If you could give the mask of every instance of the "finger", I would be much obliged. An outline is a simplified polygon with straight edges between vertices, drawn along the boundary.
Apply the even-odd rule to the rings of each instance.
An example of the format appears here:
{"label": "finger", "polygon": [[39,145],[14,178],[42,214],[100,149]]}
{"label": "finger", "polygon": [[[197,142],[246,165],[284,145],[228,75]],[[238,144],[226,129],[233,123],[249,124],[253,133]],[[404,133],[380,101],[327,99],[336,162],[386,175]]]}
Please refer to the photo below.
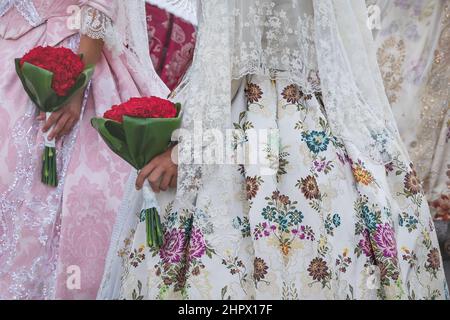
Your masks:
{"label": "finger", "polygon": [[177,188],[177,175],[176,175],[172,176],[172,178],[170,184],[170,188]]}
{"label": "finger", "polygon": [[63,128],[64,128],[70,117],[69,115],[65,114],[58,119],[58,121],[50,133],[48,137],[49,140],[52,140],[59,135]]}
{"label": "finger", "polygon": [[62,115],[62,113],[58,112],[53,112],[47,121],[46,121],[42,130],[44,133],[48,131],[60,118]]}
{"label": "finger", "polygon": [[45,121],[46,117],[46,114],[44,112],[40,112],[38,116],[37,115],[37,120],[40,121]]}
{"label": "finger", "polygon": [[148,178],[148,180],[150,183],[152,189],[155,193],[159,193],[160,191],[160,185],[161,179],[165,172],[164,168],[160,166],[157,166],[152,172]]}
{"label": "finger", "polygon": [[75,124],[75,120],[73,119],[69,119],[64,126],[60,132],[57,136],[56,138],[59,139],[66,135],[70,133],[73,128]]}
{"label": "finger", "polygon": [[160,186],[159,186],[162,191],[167,191],[171,182],[173,175],[167,172],[163,175],[163,176],[161,180]]}
{"label": "finger", "polygon": [[144,183],[147,178],[155,168],[156,164],[154,161],[151,161],[150,163],[141,170],[136,180],[135,186],[136,184],[136,189],[138,190],[142,189]]}

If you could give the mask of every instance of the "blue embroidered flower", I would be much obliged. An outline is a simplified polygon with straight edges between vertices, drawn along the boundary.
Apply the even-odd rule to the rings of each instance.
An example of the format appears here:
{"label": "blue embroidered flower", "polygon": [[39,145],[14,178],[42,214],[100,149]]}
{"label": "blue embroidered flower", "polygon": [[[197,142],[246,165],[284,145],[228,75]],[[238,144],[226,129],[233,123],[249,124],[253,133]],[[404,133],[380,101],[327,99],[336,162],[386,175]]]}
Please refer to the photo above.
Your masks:
{"label": "blue embroidered flower", "polygon": [[280,230],[284,231],[288,231],[289,222],[287,218],[287,216],[283,215],[279,214],[281,215],[278,215],[278,221],[277,221],[279,225]]}
{"label": "blue embroidered flower", "polygon": [[335,227],[339,227],[341,223],[341,219],[339,215],[337,214],[335,214],[332,219],[333,223]]}
{"label": "blue embroidered flower", "polygon": [[418,220],[413,216],[409,216],[406,220],[406,226],[410,232],[417,229]]}
{"label": "blue embroidered flower", "polygon": [[303,133],[303,139],[307,144],[308,148],[314,153],[317,154],[319,153],[327,150],[330,140],[329,138],[324,131],[319,132],[317,131],[313,131],[308,134],[309,133]]}
{"label": "blue embroidered flower", "polygon": [[340,226],[341,222],[340,216],[337,214],[333,214],[335,215],[328,214],[325,220],[325,224],[324,224],[327,234],[334,236],[334,230],[338,227]]}
{"label": "blue embroidered flower", "polygon": [[240,217],[235,217],[233,220],[233,227],[241,231],[243,237],[249,237],[251,234],[249,218],[245,217],[242,219]]}
{"label": "blue embroidered flower", "polygon": [[170,211],[166,219],[166,227],[169,228],[173,228],[178,220],[179,215],[178,215],[177,211]]}
{"label": "blue embroidered flower", "polygon": [[290,223],[293,225],[297,225],[299,224],[303,221],[304,217],[304,216],[301,211],[295,210],[288,213],[290,221]]}
{"label": "blue embroidered flower", "polygon": [[273,222],[275,218],[277,213],[275,208],[273,207],[268,206],[264,208],[263,208],[262,212],[262,216],[267,220]]}
{"label": "blue embroidered flower", "polygon": [[404,220],[401,214],[398,215],[399,222],[398,222],[400,227],[402,227],[404,223]]}
{"label": "blue embroidered flower", "polygon": [[362,208],[362,219],[363,219],[366,226],[370,231],[372,231],[376,230],[377,226],[377,220],[376,215],[372,212],[369,211],[371,210],[367,207],[369,206],[364,205]]}

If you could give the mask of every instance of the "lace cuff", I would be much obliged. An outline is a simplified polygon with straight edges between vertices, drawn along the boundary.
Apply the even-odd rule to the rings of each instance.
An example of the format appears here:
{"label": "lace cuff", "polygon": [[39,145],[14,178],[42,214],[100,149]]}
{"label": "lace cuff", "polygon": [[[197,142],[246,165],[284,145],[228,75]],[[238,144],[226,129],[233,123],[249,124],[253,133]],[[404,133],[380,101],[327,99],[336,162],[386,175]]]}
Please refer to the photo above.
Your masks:
{"label": "lace cuff", "polygon": [[121,51],[120,42],[118,38],[115,26],[111,18],[107,15],[101,11],[97,9],[90,6],[86,6],[82,8],[81,17],[81,24],[80,33],[89,37],[93,39],[102,39],[105,43],[106,47],[113,52],[118,53]]}

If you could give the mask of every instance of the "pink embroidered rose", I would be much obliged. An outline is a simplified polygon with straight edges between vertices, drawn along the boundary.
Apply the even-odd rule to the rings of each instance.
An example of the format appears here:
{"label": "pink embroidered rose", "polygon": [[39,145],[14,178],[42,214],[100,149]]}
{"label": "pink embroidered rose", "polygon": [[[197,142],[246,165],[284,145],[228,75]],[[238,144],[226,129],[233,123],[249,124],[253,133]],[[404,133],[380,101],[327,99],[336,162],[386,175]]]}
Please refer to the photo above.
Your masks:
{"label": "pink embroidered rose", "polygon": [[376,230],[374,238],[377,245],[382,252],[385,257],[396,257],[396,243],[394,231],[389,224],[385,223],[384,225],[379,225]]}
{"label": "pink embroidered rose", "polygon": [[374,255],[372,245],[371,245],[369,232],[366,228],[363,233],[364,238],[360,240],[359,245],[360,248],[364,254],[368,257],[373,257]]}
{"label": "pink embroidered rose", "polygon": [[196,258],[200,258],[205,254],[206,250],[206,243],[203,235],[199,228],[193,228],[191,235],[190,245],[189,250],[189,259],[191,260]]}
{"label": "pink embroidered rose", "polygon": [[163,261],[169,263],[179,263],[183,256],[183,251],[185,246],[185,242],[184,231],[177,229],[173,229],[165,233],[164,238],[164,244],[160,251],[160,256]]}

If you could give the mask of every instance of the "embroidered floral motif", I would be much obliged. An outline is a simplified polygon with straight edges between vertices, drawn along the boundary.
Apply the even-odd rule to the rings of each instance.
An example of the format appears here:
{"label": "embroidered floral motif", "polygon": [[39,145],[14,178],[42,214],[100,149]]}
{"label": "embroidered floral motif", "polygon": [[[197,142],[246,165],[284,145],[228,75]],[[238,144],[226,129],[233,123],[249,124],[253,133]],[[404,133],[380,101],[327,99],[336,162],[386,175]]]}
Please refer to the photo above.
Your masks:
{"label": "embroidered floral motif", "polygon": [[421,185],[419,180],[417,176],[417,174],[415,170],[412,170],[406,174],[404,181],[406,191],[409,192],[414,195],[420,192],[421,190]]}
{"label": "embroidered floral motif", "polygon": [[[442,263],[438,263],[439,251],[436,240],[428,224],[423,221],[424,204],[415,200],[422,196],[405,192],[404,179],[412,170],[408,160],[399,156],[386,165],[384,171],[382,166],[361,160],[365,156],[347,148],[344,142],[333,135],[326,116],[315,96],[307,101],[300,101],[304,108],[285,108],[286,99],[281,92],[292,83],[248,76],[261,90],[257,109],[249,101],[236,110],[235,128],[239,131],[236,141],[246,147],[245,131],[250,128],[273,126],[275,120],[281,129],[286,165],[280,162],[282,175],[262,175],[259,166],[245,165],[235,167],[233,179],[233,194],[230,215],[214,206],[221,202],[222,196],[216,189],[205,191],[200,199],[202,210],[191,211],[182,207],[175,210],[170,202],[166,206],[166,233],[176,232],[174,238],[186,242],[178,257],[173,259],[174,263],[166,263],[158,253],[147,254],[147,264],[154,260],[155,274],[138,273],[132,268],[132,275],[126,278],[138,277],[142,283],[151,283],[149,296],[159,298],[188,298],[247,299],[273,297],[284,299],[320,298],[353,299],[373,298],[382,299],[402,299],[414,296],[427,299],[444,297]],[[276,96],[278,103],[266,106],[264,101],[274,101]],[[370,282],[372,278],[377,279],[372,290]],[[414,251],[405,246],[414,243]]]}
{"label": "embroidered floral motif", "polygon": [[327,150],[330,140],[326,133],[322,131],[320,132],[315,130],[309,133],[303,133],[303,138],[311,152],[317,154],[319,153]]}
{"label": "embroidered floral motif", "polygon": [[263,280],[261,279],[264,279],[268,272],[268,267],[264,260],[261,258],[256,257],[254,261],[254,272],[253,276],[256,282]]}
{"label": "embroidered floral motif", "polygon": [[259,102],[259,101],[262,97],[263,93],[261,89],[258,85],[253,83],[249,83],[246,88],[245,91],[245,93],[249,102],[252,103]]}
{"label": "embroidered floral motif", "polygon": [[432,248],[428,254],[427,256],[428,268],[434,271],[439,269],[441,265],[440,259],[441,259],[439,251],[435,248]]}
{"label": "embroidered floral motif", "polygon": [[298,87],[296,85],[292,84],[284,88],[282,94],[283,97],[288,103],[295,104],[299,103],[300,100],[303,95],[300,91]]}
{"label": "embroidered floral motif", "polygon": [[322,282],[327,279],[330,275],[327,264],[322,258],[314,258],[310,263],[310,264],[307,270],[309,271],[309,275],[315,280]]}
{"label": "embroidered floral motif", "polygon": [[398,99],[398,95],[403,86],[404,78],[402,74],[403,68],[403,64],[405,63],[406,55],[406,47],[404,41],[393,36],[391,36],[385,40],[382,46],[378,50],[378,59],[381,71],[383,76],[386,89],[390,103],[395,103]]}
{"label": "embroidered floral motif", "polygon": [[256,197],[257,193],[258,193],[260,186],[263,182],[262,178],[257,176],[253,177],[246,177],[246,185],[247,199],[250,200]]}
{"label": "embroidered floral motif", "polygon": [[359,162],[353,166],[352,169],[356,182],[367,186],[374,182],[374,180],[373,176],[369,171],[364,168],[364,164],[361,162]]}
{"label": "embroidered floral motif", "polygon": [[298,182],[296,186],[299,187],[306,199],[310,200],[315,199],[319,199],[320,197],[320,191],[316,180],[314,176],[309,176],[307,177],[303,179],[303,178]]}

